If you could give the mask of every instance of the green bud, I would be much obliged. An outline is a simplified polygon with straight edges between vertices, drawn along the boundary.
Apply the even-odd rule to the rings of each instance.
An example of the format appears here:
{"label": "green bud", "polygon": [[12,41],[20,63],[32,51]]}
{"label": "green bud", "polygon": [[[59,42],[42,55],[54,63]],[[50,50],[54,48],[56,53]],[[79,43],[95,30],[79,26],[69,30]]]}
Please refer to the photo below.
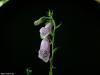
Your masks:
{"label": "green bud", "polygon": [[44,16],[38,19],[39,20],[34,21],[34,25],[37,26],[41,24],[47,20],[48,19],[50,18]]}
{"label": "green bud", "polygon": [[48,12],[48,16],[53,16],[53,11],[49,10]]}

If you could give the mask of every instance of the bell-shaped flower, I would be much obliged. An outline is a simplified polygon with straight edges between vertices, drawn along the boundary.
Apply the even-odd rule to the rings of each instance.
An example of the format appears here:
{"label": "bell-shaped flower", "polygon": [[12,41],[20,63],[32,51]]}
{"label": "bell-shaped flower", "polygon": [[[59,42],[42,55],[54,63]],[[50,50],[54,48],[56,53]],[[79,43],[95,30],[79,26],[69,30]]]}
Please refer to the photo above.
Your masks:
{"label": "bell-shaped flower", "polygon": [[52,30],[52,25],[53,27],[52,23],[48,23],[45,25],[45,29],[46,27],[50,33]]}
{"label": "bell-shaped flower", "polygon": [[48,39],[46,38],[44,39],[43,39],[41,43],[39,52],[38,53],[38,57],[42,60],[47,63],[49,61],[50,53],[50,44]]}
{"label": "bell-shaped flower", "polygon": [[42,27],[40,30],[40,35],[41,39],[47,38],[49,34],[50,34],[52,30],[52,26],[51,23],[49,23],[44,26],[46,27]]}

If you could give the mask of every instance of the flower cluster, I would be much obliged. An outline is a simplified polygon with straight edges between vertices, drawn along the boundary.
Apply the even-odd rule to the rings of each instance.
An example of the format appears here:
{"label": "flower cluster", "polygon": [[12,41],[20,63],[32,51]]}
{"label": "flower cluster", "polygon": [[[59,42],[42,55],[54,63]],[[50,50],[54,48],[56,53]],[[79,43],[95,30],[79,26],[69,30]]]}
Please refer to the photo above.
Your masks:
{"label": "flower cluster", "polygon": [[40,36],[42,40],[38,54],[38,57],[43,60],[43,61],[47,63],[49,61],[50,53],[50,43],[49,38],[48,38],[52,30],[52,24],[51,23],[47,23],[44,28],[43,26],[40,30]]}

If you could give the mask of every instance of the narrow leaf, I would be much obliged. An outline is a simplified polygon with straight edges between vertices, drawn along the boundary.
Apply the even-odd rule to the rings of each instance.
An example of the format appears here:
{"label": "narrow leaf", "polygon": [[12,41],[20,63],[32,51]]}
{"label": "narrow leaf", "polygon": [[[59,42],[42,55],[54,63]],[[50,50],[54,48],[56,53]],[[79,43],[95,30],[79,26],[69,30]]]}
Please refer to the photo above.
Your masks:
{"label": "narrow leaf", "polygon": [[0,7],[1,7],[10,0],[0,0]]}
{"label": "narrow leaf", "polygon": [[60,24],[56,26],[56,30],[57,29],[62,25]]}
{"label": "narrow leaf", "polygon": [[53,56],[54,54],[58,49],[59,48],[54,48],[53,51]]}
{"label": "narrow leaf", "polygon": [[53,9],[52,12],[49,8],[48,15],[48,16],[52,16],[53,14]]}
{"label": "narrow leaf", "polygon": [[49,8],[48,15],[49,16],[51,16],[51,12]]}

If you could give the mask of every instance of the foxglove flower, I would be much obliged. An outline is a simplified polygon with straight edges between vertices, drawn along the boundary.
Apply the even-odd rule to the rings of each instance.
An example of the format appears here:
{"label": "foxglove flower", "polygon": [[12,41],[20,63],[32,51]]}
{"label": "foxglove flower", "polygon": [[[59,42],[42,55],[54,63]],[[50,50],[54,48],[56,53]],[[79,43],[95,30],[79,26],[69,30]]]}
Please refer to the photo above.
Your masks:
{"label": "foxglove flower", "polygon": [[38,57],[42,60],[47,63],[49,61],[50,53],[50,44],[48,39],[46,38],[44,39],[43,39],[41,43],[39,52],[38,53]]}
{"label": "foxglove flower", "polygon": [[42,27],[40,30],[40,35],[41,39],[47,38],[51,31],[52,31],[52,27],[51,23],[49,23],[44,26],[46,27]]}
{"label": "foxglove flower", "polygon": [[52,23],[48,23],[45,25],[45,29],[46,27],[50,33],[52,30],[52,25],[53,27]]}

